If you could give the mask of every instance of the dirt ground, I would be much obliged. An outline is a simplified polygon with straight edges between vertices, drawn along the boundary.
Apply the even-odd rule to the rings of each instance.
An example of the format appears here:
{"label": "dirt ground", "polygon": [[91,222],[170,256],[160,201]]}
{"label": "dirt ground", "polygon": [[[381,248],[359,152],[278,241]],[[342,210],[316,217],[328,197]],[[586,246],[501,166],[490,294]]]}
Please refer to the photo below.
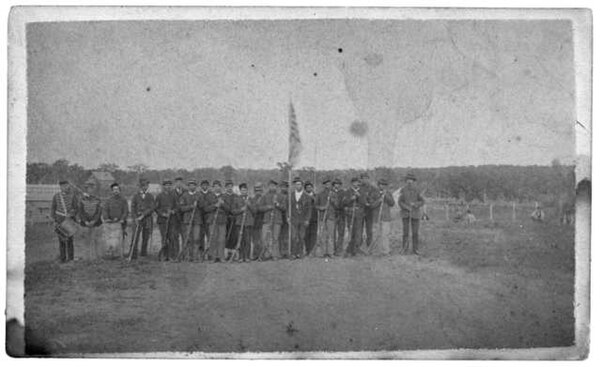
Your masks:
{"label": "dirt ground", "polygon": [[[440,222],[422,223],[422,257],[398,255],[401,224],[394,221],[394,254],[389,257],[367,257],[303,260],[237,264],[179,263],[159,263],[153,258],[128,264],[119,260],[99,262],[80,260],[64,266],[56,261],[58,245],[48,226],[28,227],[26,238],[26,332],[29,352],[50,354],[174,351],[191,352],[412,350],[419,349],[492,348],[528,348],[572,345],[574,340],[573,292],[574,272],[574,228],[543,223],[480,223],[470,226]],[[158,252],[158,236],[155,232],[152,253]],[[77,240],[76,256],[86,253]]]}

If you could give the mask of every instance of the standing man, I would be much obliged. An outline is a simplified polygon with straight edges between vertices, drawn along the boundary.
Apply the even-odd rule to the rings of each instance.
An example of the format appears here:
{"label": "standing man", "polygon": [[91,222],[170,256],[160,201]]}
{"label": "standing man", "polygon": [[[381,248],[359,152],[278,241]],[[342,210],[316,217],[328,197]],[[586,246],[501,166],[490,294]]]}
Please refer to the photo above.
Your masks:
{"label": "standing man", "polygon": [[178,253],[177,239],[175,231],[175,220],[177,205],[176,197],[172,191],[172,181],[168,180],[163,180],[162,185],[162,192],[156,196],[155,205],[155,209],[157,216],[157,223],[161,236],[161,249],[159,253],[158,259],[160,262],[163,258],[167,261],[171,259],[176,260]]}
{"label": "standing man", "polygon": [[333,186],[331,198],[331,204],[334,210],[335,223],[334,240],[335,238],[334,251],[334,256],[341,256],[344,252],[344,238],[346,230],[346,215],[343,201],[345,193],[342,187],[342,183],[341,179],[337,178],[333,182]]}
{"label": "standing man", "polygon": [[237,241],[240,242],[239,255],[239,261],[242,262],[250,261],[251,239],[251,231],[254,225],[254,218],[255,208],[250,200],[246,183],[239,184],[240,196],[235,196],[232,209],[231,211],[234,217],[235,223],[234,231],[235,231],[237,237]]}
{"label": "standing man", "polygon": [[[200,214],[202,215],[202,223],[200,227],[200,246],[199,248],[202,253],[207,245],[209,238],[209,223],[206,219],[207,216],[203,209]],[[210,184],[208,180],[201,180],[199,193],[200,197],[200,202],[206,203],[207,196],[209,193],[209,188]]]}
{"label": "standing man", "polygon": [[[100,227],[102,223],[101,218],[102,211],[100,199],[93,195],[95,184],[93,181],[89,181],[84,184],[84,191],[79,201],[78,210],[78,215],[81,225],[84,229],[85,246],[88,248],[90,260],[97,260],[106,254],[105,253],[102,238],[102,233]],[[116,256],[116,253],[110,253],[110,257]]]}
{"label": "standing man", "polygon": [[370,252],[386,256],[390,254],[390,246],[391,224],[391,213],[390,208],[394,206],[394,199],[391,193],[388,189],[388,181],[382,178],[378,182],[378,190],[374,192],[376,194],[372,199],[371,207],[374,215],[373,222],[375,227],[376,233],[375,239],[370,248]]}
{"label": "standing man", "polygon": [[371,203],[370,201],[371,197],[376,196],[377,189],[369,182],[369,176],[366,172],[361,174],[360,178],[361,184],[360,183],[361,192],[367,196],[367,202],[364,209],[364,219],[363,223],[366,236],[366,244],[367,248],[371,245],[373,238],[373,229],[374,211],[371,207]]}
{"label": "standing man", "polygon": [[142,239],[141,252],[139,256],[146,257],[148,253],[148,244],[153,228],[153,215],[155,202],[152,194],[148,192],[149,182],[147,179],[141,178],[139,181],[140,190],[132,197],[131,208],[132,216],[134,217],[135,227],[133,231],[133,235],[135,238],[135,233],[140,232],[135,240],[132,255],[132,259],[137,258],[138,248],[138,242],[141,234]]}
{"label": "standing man", "polygon": [[318,210],[319,215],[318,216],[319,220],[318,227],[319,231],[318,236],[319,236],[318,240],[322,248],[324,258],[325,257],[332,257],[334,254],[334,235],[336,228],[336,216],[334,204],[335,199],[334,197],[334,193],[331,188],[331,180],[327,178],[322,181],[324,188],[317,196],[315,209]]}
{"label": "standing man", "polygon": [[291,235],[292,239],[290,259],[298,259],[303,258],[305,246],[306,230],[310,222],[312,209],[312,199],[303,191],[303,181],[297,176],[294,181],[295,192],[291,195],[291,203],[289,224],[291,228]]}
{"label": "standing man", "polygon": [[[228,212],[228,217],[226,227],[227,232],[226,239],[226,249],[231,250],[235,248],[237,241],[237,235],[234,230],[235,222],[235,218],[231,212]],[[228,208],[232,209],[235,199],[236,195],[233,191],[233,181],[229,180],[225,180],[225,192],[223,195],[223,200],[227,203]]]}
{"label": "standing man", "polygon": [[176,213],[174,213],[172,218],[173,222],[173,232],[175,241],[174,245],[178,248],[180,243],[183,244],[184,238],[183,217],[183,213],[180,211],[179,206],[182,205],[183,195],[187,191],[182,177],[176,177],[175,180],[175,187],[172,191],[172,195],[175,197],[176,205]]}
{"label": "standing man", "polygon": [[310,199],[311,203],[311,214],[309,224],[306,230],[306,254],[309,255],[315,251],[315,247],[317,243],[317,239],[319,226],[319,218],[318,211],[316,205],[316,196],[314,192],[314,187],[311,181],[305,181],[304,188],[305,192]]}
{"label": "standing man", "polygon": [[362,244],[362,240],[363,226],[365,214],[365,209],[367,205],[367,195],[363,190],[365,189],[361,186],[361,182],[358,178],[354,177],[351,181],[352,186],[345,195],[344,201],[344,205],[349,209],[346,215],[349,216],[349,220],[350,242],[346,251],[347,256],[355,256],[357,252]]}
{"label": "standing man", "polygon": [[283,213],[281,227],[278,240],[279,246],[279,253],[282,258],[286,258],[291,257],[288,246],[289,240],[289,227],[290,221],[289,214],[287,208],[289,204],[288,200],[289,190],[289,182],[284,180],[280,182],[280,193],[285,199],[285,204],[286,211]]}
{"label": "standing man", "polygon": [[222,193],[222,189],[221,182],[216,179],[213,183],[213,191],[207,195],[207,202],[205,203],[204,210],[207,214],[207,218],[209,222],[209,243],[208,241],[209,256],[216,262],[220,262],[224,257],[224,253],[226,237],[226,225],[230,210],[231,209],[226,202]]}
{"label": "standing man", "polygon": [[277,192],[277,182],[274,180],[270,180],[268,186],[268,191],[258,200],[258,212],[262,214],[263,220],[261,235],[261,240],[262,244],[265,248],[262,252],[258,252],[258,260],[262,261],[268,258],[275,260],[280,259],[280,246],[279,241],[281,230],[287,207],[287,196]]}
{"label": "standing man", "polygon": [[74,193],[70,188],[69,182],[65,180],[59,181],[60,191],[56,194],[53,197],[51,208],[51,215],[55,223],[56,233],[58,233],[60,261],[63,263],[74,260],[73,234],[71,234],[65,231],[59,230],[64,221],[69,221],[75,224],[74,219],[77,213],[77,199]]}
{"label": "standing man", "polygon": [[184,241],[181,247],[185,250],[184,254],[188,259],[190,261],[198,261],[198,252],[200,244],[200,229],[202,222],[202,208],[204,204],[201,200],[201,196],[197,188],[197,181],[191,178],[188,182],[188,190],[182,197],[181,204],[179,208],[183,215]]}
{"label": "standing man", "polygon": [[261,242],[261,233],[263,222],[264,213],[259,211],[258,210],[258,204],[260,200],[263,195],[263,188],[261,183],[257,182],[254,186],[254,195],[251,199],[252,204],[256,209],[254,217],[254,224],[251,230],[252,250],[252,260],[257,260],[259,255],[263,250],[263,246]]}
{"label": "standing man", "polygon": [[121,191],[118,183],[116,182],[110,185],[111,191],[111,195],[104,204],[102,212],[102,220],[103,224],[105,241],[107,246],[107,252],[110,254],[117,254],[118,252],[119,245],[121,245],[121,256],[124,256],[123,243],[125,235],[124,231],[127,224],[127,218],[129,211],[127,200],[121,195]]}
{"label": "standing man", "polygon": [[421,216],[421,208],[424,204],[424,200],[415,186],[416,178],[412,173],[408,173],[405,178],[406,184],[402,189],[398,201],[399,207],[400,205],[403,225],[403,250],[408,250],[408,246],[409,228],[412,233],[412,254],[419,255],[418,249],[419,239],[418,235],[419,227],[419,223]]}

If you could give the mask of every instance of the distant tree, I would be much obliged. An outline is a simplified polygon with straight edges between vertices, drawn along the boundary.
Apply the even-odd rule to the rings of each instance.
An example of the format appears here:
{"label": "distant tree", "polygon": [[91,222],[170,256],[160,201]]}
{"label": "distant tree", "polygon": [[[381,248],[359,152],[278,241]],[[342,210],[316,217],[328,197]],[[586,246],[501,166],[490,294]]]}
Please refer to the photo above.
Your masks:
{"label": "distant tree", "polygon": [[106,162],[108,163],[103,163],[99,165],[97,169],[100,171],[103,171],[113,173],[119,170],[119,166],[117,164],[113,163],[110,163]]}

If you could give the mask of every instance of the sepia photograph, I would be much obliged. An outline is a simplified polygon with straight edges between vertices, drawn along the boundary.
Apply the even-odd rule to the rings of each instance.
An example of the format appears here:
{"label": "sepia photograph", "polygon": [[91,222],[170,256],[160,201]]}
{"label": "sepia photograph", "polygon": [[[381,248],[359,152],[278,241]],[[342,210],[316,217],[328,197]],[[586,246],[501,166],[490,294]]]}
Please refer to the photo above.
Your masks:
{"label": "sepia photograph", "polygon": [[123,7],[15,7],[10,11],[8,36],[8,137],[7,352],[10,356],[274,359],[585,359],[589,351],[591,172],[591,65],[592,15],[590,9],[527,9]]}

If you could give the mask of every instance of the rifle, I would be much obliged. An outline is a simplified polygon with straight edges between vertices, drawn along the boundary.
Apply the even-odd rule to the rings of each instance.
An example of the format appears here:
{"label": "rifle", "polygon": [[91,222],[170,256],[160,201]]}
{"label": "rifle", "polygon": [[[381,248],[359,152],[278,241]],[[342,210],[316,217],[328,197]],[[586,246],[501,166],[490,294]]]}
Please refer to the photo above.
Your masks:
{"label": "rifle", "polygon": [[168,256],[169,249],[168,248],[169,242],[169,238],[170,220],[172,215],[173,214],[169,211],[166,224],[166,232],[164,237],[162,241],[162,245],[158,255],[158,260],[161,261],[162,256]]}
{"label": "rifle", "polygon": [[[329,209],[330,200],[331,196],[331,192],[329,192],[328,195],[326,203],[326,208],[322,218],[319,219],[319,225],[317,229],[317,234],[318,242],[317,240],[318,245],[321,250],[322,253],[323,251],[322,244],[323,240],[322,235],[323,237],[323,227],[325,226]],[[310,256],[315,249],[313,248],[309,254]],[[317,215],[320,215],[319,211]]]}
{"label": "rifle", "polygon": [[141,226],[139,222],[139,220],[137,224],[136,222],[136,228],[134,232],[134,236],[132,236],[132,239],[128,256],[128,263],[132,261],[134,250],[134,246],[138,247],[137,246],[137,241],[139,237]]}
{"label": "rifle", "polygon": [[191,246],[187,243],[189,242],[189,238],[191,235],[194,220],[197,207],[197,201],[194,201],[194,205],[191,216],[190,221],[186,235],[185,239],[184,237],[184,242],[177,257],[177,261],[181,261],[187,249],[188,251],[190,247]]}
{"label": "rifle", "polygon": [[382,191],[380,195],[381,204],[380,205],[378,213],[378,227],[379,227],[378,231],[377,236],[368,247],[367,250],[368,254],[369,252],[370,254],[378,240],[381,240],[383,234],[382,233],[382,214],[384,203],[384,199],[386,192]]}
{"label": "rifle", "polygon": [[[241,226],[236,245],[235,249],[233,249],[233,252],[229,258],[229,262],[232,262],[234,257],[236,257],[236,259],[239,259],[239,250],[241,245],[242,237],[242,236],[244,232],[244,228],[247,215],[247,207],[243,212]],[[245,205],[247,205],[248,201],[248,197],[245,201]]]}

